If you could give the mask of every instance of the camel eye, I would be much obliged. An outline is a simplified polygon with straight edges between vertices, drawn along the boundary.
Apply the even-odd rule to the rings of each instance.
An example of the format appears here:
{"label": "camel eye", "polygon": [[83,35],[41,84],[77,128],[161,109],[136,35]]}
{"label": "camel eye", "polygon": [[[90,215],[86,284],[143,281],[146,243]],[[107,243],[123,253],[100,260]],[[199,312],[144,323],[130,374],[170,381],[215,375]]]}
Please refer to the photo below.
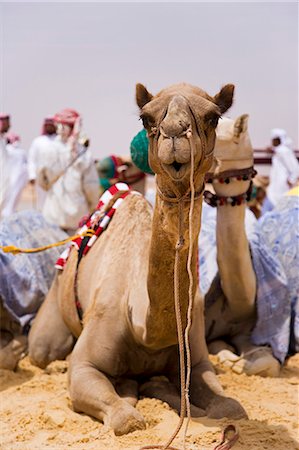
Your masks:
{"label": "camel eye", "polygon": [[148,129],[149,128],[153,127],[154,126],[154,122],[153,118],[148,115],[142,114],[140,117],[141,121],[142,120],[144,128]]}
{"label": "camel eye", "polygon": [[219,118],[219,117],[220,116],[216,115],[212,117],[210,117],[207,121],[208,125],[214,128],[216,128],[218,124]]}

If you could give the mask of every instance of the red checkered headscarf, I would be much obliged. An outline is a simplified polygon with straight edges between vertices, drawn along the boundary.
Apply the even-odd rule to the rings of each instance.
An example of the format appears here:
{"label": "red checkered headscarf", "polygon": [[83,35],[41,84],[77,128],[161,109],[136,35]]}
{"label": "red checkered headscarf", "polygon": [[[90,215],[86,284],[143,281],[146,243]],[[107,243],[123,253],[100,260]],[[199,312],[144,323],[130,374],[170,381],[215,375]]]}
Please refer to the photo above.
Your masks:
{"label": "red checkered headscarf", "polygon": [[67,108],[59,112],[54,115],[54,121],[58,124],[66,125],[70,127],[71,128],[73,128],[77,120],[80,116],[78,112],[72,109]]}

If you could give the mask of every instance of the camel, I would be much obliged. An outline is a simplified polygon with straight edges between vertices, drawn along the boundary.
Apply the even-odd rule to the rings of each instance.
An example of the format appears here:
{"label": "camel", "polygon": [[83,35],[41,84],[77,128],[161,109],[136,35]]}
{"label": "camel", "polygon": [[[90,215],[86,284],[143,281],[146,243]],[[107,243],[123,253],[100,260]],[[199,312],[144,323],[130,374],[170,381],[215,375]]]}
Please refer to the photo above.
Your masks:
{"label": "camel", "polygon": [[102,191],[111,185],[119,181],[127,183],[134,191],[137,191],[144,195],[146,186],[146,177],[145,173],[140,170],[133,162],[131,157],[127,155],[121,156],[110,155],[110,156],[96,162],[96,166],[100,181],[100,188]]}
{"label": "camel", "polygon": [[[245,217],[246,201],[232,207],[230,204],[217,205],[216,236],[218,273],[205,297],[205,316],[206,338],[210,353],[218,354],[220,360],[238,373],[244,372],[250,375],[275,376],[279,375],[280,365],[278,361],[273,355],[270,347],[259,347],[252,344],[251,339],[251,332],[256,322],[256,303],[257,282],[256,275],[252,261],[249,242],[245,230]],[[229,183],[218,182],[224,172],[240,174],[242,170],[253,166],[253,152],[248,131],[248,115],[244,114],[235,120],[224,118],[219,122],[217,129],[217,138],[214,150],[214,160],[211,177],[215,194],[222,198],[242,195],[248,191],[250,184],[250,175],[246,181],[231,178]]]}
{"label": "camel", "polygon": [[[44,299],[49,289],[55,274],[54,264],[62,249],[52,248],[43,253],[14,255],[0,250],[0,369],[15,370],[20,359],[27,353],[27,331],[33,318]],[[48,243],[66,239],[67,235],[57,226],[47,223],[41,214],[34,210],[23,210],[1,220],[0,225],[0,245],[4,247],[12,245],[28,248],[43,246],[46,239]]]}
{"label": "camel", "polygon": [[[194,281],[191,296],[193,300],[192,323],[189,335],[191,356],[190,400],[193,414],[215,418],[227,417],[236,418],[246,417],[246,412],[236,400],[226,397],[209,360],[205,339],[203,305],[197,286],[197,243],[201,220],[202,195],[205,175],[212,163],[215,140],[215,130],[219,118],[232,104],[234,85],[226,85],[213,98],[199,88],[186,84],[170,86],[154,96],[141,84],[136,85],[136,100],[143,123],[149,134],[149,163],[156,176],[157,195],[153,214],[151,207],[143,197],[137,194],[128,195],[117,210],[107,230],[98,239],[91,250],[81,261],[76,275],[77,251],[72,251],[64,271],[55,278],[48,295],[37,315],[29,334],[29,355],[32,362],[42,368],[55,359],[64,359],[71,351],[68,375],[70,395],[74,410],[88,414],[110,426],[118,436],[145,427],[144,417],[135,409],[138,396],[138,384],[157,375],[165,375],[177,388],[179,384],[178,342],[174,302],[174,268],[177,246],[179,253],[179,283],[176,287],[179,294],[182,323],[186,328],[190,278],[187,269],[188,254],[191,247],[191,274]],[[190,242],[188,221],[192,192],[190,195],[190,173],[193,169],[194,209],[192,217],[193,234]],[[78,297],[83,311],[83,323],[79,321],[74,298],[74,284],[75,274]]]}

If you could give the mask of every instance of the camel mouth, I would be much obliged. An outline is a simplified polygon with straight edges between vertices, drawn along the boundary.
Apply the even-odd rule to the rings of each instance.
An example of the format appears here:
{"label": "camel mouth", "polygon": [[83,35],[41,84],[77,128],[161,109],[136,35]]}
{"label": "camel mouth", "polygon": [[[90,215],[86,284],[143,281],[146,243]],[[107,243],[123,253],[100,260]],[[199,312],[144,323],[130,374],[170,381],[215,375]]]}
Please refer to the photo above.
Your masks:
{"label": "camel mouth", "polygon": [[179,180],[185,177],[187,169],[189,165],[189,163],[180,163],[176,161],[172,162],[174,163],[168,164],[163,164],[164,168],[168,174],[169,174],[172,179]]}
{"label": "camel mouth", "polygon": [[174,169],[178,172],[182,166],[183,164],[176,161],[175,161],[171,164]]}

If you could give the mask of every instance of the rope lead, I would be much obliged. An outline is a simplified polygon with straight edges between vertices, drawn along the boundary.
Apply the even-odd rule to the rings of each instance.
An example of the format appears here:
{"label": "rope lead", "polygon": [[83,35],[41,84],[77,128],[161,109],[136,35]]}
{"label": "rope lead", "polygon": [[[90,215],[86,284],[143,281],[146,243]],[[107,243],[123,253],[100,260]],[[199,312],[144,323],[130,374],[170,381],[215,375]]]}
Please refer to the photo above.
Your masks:
{"label": "rope lead", "polygon": [[74,240],[80,238],[78,237],[83,237],[87,236],[90,237],[94,235],[95,234],[94,230],[90,229],[88,229],[82,233],[78,234],[57,242],[43,246],[35,248],[22,248],[12,245],[4,246],[0,245],[0,249],[5,253],[11,253],[14,255],[21,253],[25,253],[28,254],[41,252],[51,248],[61,246]]}

